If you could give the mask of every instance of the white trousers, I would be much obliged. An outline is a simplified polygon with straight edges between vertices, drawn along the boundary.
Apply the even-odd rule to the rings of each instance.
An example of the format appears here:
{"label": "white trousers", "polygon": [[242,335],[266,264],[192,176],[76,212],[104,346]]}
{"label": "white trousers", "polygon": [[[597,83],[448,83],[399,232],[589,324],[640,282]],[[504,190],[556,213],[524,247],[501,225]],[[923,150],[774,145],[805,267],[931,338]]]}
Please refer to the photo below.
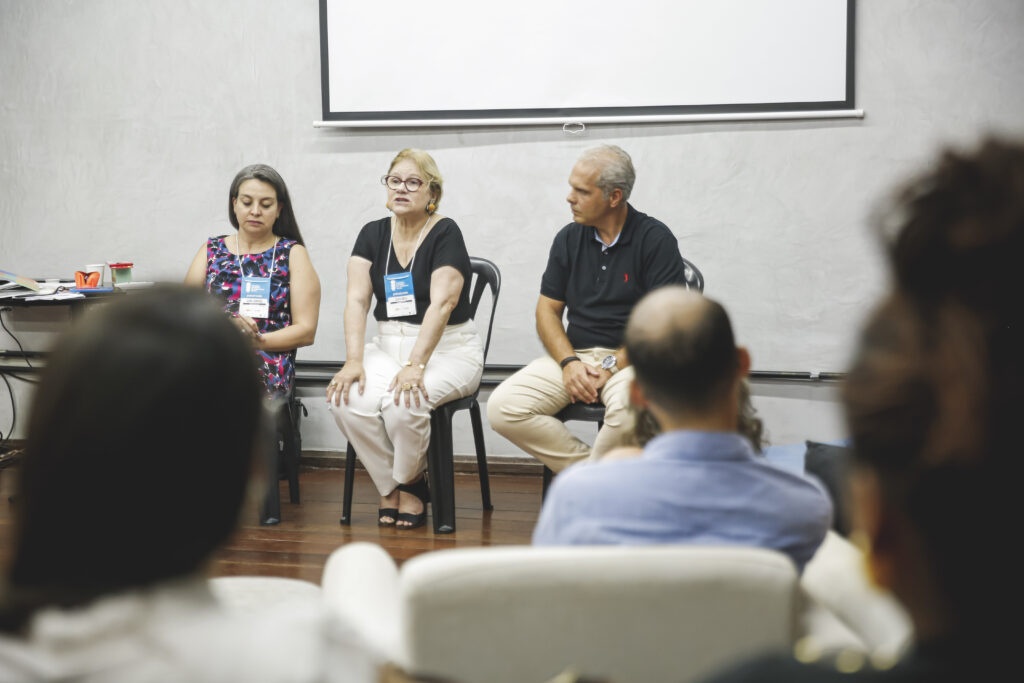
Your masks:
{"label": "white trousers", "polygon": [[403,395],[400,405],[394,405],[394,393],[387,388],[411,354],[421,327],[414,324],[392,321],[378,322],[378,336],[365,346],[363,363],[367,383],[363,394],[359,395],[356,384],[350,388],[348,404],[328,404],[338,427],[352,445],[381,495],[386,497],[399,484],[414,481],[426,469],[426,453],[430,438],[430,413],[433,407],[470,394],[478,387],[483,372],[483,343],[471,319],[463,324],[447,326],[426,365],[423,380],[429,399],[421,398],[419,408],[413,402],[407,409]]}

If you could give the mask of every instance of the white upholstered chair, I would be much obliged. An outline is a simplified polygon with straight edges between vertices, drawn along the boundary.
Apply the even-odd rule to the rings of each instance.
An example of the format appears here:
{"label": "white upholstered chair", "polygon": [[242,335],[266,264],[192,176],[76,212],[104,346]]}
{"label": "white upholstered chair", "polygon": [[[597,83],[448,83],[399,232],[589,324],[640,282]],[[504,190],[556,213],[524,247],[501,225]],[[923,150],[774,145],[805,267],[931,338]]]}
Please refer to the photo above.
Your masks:
{"label": "white upholstered chair", "polygon": [[216,595],[228,605],[243,609],[297,599],[321,598],[346,620],[379,655],[415,673],[431,674],[463,681],[544,681],[567,669],[621,681],[689,681],[745,656],[765,650],[789,651],[798,640],[820,650],[851,649],[885,658],[900,655],[913,636],[907,615],[891,596],[869,584],[861,552],[832,531],[799,579],[789,559],[773,551],[749,548],[660,546],[535,548],[524,546],[444,550],[420,555],[399,568],[379,545],[353,542],[334,552],[326,564],[321,588],[304,581],[262,577],[230,577],[210,580]]}
{"label": "white upholstered chair", "polygon": [[380,546],[355,542],[335,551],[326,565],[323,581],[324,598],[358,628],[372,645],[410,672],[468,681],[544,681],[567,669],[623,681],[689,681],[704,675],[737,657],[769,649],[790,648],[798,630],[799,580],[789,558],[770,550],[730,547],[581,547],[559,548],[505,547],[435,551],[411,559],[399,570]]}

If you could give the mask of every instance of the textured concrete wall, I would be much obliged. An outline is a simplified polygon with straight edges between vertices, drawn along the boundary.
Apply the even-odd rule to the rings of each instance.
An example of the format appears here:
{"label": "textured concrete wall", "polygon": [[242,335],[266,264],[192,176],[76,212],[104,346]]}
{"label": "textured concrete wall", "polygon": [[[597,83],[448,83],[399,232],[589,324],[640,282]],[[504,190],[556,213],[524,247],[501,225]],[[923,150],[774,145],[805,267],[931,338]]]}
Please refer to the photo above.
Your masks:
{"label": "textured concrete wall", "polygon": [[[531,318],[552,233],[570,219],[564,200],[568,171],[581,148],[610,141],[630,150],[639,171],[633,204],[671,225],[684,253],[705,272],[708,293],[725,303],[759,370],[842,370],[859,321],[885,282],[865,218],[894,181],[931,159],[938,144],[971,142],[988,129],[1023,133],[1024,5],[1017,0],[941,1],[861,0],[857,20],[857,105],[868,112],[864,121],[592,126],[580,137],[566,136],[558,127],[345,132],[312,128],[321,105],[317,2],[161,0],[133,4],[114,0],[40,0],[0,3],[0,266],[35,276],[67,275],[86,262],[123,259],[137,262],[136,280],[180,279],[205,237],[230,231],[225,215],[227,186],[238,167],[258,160],[275,165],[289,183],[299,221],[325,289],[317,345],[302,352],[303,358],[343,359],[342,323],[346,259],[360,225],[384,214],[384,191],[377,182],[395,151],[409,145],[432,150],[447,180],[443,211],[462,225],[470,251],[496,260],[506,278],[489,362],[522,363],[541,352]],[[805,435],[806,408],[819,399],[765,399],[776,443]],[[342,442],[324,416],[310,422],[306,445],[334,449]],[[381,88],[400,88],[410,74],[398,72]],[[493,436],[494,452],[512,453],[510,445]],[[10,407],[0,404],[0,429],[6,430]]]}

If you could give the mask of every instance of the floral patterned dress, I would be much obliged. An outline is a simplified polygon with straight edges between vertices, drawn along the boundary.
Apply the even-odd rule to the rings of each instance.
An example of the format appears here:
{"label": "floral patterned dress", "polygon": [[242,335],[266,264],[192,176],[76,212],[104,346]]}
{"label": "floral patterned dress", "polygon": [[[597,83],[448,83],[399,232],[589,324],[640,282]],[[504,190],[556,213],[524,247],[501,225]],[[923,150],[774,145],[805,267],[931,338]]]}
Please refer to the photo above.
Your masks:
{"label": "floral patterned dress", "polygon": [[[229,251],[225,235],[208,239],[207,247],[206,289],[224,299],[224,310],[231,313],[238,313],[242,277],[271,277],[270,309],[268,319],[255,319],[261,334],[281,329],[291,324],[289,255],[296,241],[280,238],[275,246],[261,253],[237,256]],[[287,397],[293,388],[295,369],[295,351],[273,352],[256,350],[260,375],[264,382],[269,397]]]}

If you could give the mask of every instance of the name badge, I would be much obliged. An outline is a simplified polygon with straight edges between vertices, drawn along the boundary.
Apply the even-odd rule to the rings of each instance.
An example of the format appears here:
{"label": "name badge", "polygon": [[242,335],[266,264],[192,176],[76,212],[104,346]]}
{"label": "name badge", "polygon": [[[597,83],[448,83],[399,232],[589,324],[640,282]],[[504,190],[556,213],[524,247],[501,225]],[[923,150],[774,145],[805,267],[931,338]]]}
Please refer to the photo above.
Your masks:
{"label": "name badge", "polygon": [[269,306],[271,283],[271,278],[242,277],[238,314],[255,319],[265,319],[269,317]]}
{"label": "name badge", "polygon": [[396,318],[416,315],[416,306],[413,282],[411,271],[385,276],[385,288],[386,310],[389,318]]}

